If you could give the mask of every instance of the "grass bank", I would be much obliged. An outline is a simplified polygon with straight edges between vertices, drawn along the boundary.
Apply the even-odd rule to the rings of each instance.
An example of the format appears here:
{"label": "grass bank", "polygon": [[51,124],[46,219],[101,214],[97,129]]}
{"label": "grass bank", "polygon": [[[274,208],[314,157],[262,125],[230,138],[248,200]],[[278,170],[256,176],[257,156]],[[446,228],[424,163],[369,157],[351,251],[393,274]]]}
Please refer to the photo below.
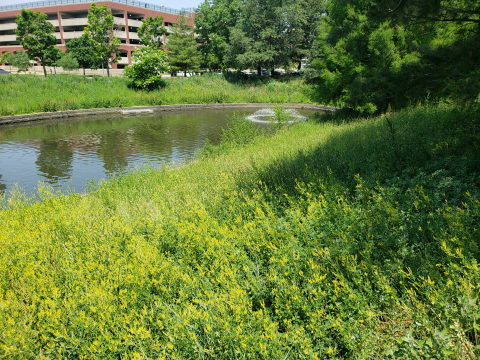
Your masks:
{"label": "grass bank", "polygon": [[180,104],[237,103],[311,103],[303,91],[306,87],[301,79],[258,79],[245,83],[235,78],[228,82],[222,75],[214,74],[207,74],[188,78],[178,78],[166,79],[166,87],[152,92],[142,91],[136,91],[127,87],[128,79],[121,77],[90,77],[68,75],[50,76],[45,79],[34,75],[8,75],[0,77],[0,116],[66,110],[137,106]]}
{"label": "grass bank", "polygon": [[415,109],[381,117],[348,123],[303,123],[269,136],[255,137],[248,145],[224,147],[221,152],[175,170],[144,169],[100,184],[96,191],[84,195],[57,196],[42,188],[38,195],[43,201],[27,205],[20,195],[12,197],[0,216],[0,356],[4,358],[119,358],[292,359],[431,358],[474,359],[480,354],[479,322],[480,254],[479,110],[474,108],[454,109],[440,106]]}

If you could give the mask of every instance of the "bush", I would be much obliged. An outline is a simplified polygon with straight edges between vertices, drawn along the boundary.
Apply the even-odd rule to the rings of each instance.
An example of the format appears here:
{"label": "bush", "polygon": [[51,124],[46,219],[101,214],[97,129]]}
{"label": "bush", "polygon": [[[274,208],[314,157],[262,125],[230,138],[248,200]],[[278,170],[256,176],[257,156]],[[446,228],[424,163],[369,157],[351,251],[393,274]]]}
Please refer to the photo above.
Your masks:
{"label": "bush", "polygon": [[125,76],[130,79],[130,86],[136,89],[148,90],[150,91],[165,86],[165,84],[161,77],[162,73],[166,72],[170,69],[166,64],[166,56],[164,52],[158,49],[148,46],[135,50],[132,55],[132,64],[126,67],[124,71]]}

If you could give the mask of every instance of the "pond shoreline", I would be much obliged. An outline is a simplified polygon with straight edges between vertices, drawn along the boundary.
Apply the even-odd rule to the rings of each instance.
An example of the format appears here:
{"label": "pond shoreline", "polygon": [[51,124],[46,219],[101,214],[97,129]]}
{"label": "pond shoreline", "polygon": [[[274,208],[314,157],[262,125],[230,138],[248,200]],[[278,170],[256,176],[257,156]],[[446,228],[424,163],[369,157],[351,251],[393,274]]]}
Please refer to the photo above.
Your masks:
{"label": "pond shoreline", "polygon": [[[193,110],[208,109],[224,109],[241,108],[264,107],[270,107],[276,105],[273,103],[217,103],[213,104],[190,104],[168,105],[144,106],[105,108],[84,109],[37,113],[29,114],[13,115],[0,117],[0,126],[33,121],[53,119],[78,117],[91,115],[92,116],[114,114],[127,117],[134,116],[144,116],[148,113],[156,112]],[[296,109],[306,109],[326,111],[334,111],[338,109],[334,107],[321,105],[292,103],[285,103],[284,106]]]}

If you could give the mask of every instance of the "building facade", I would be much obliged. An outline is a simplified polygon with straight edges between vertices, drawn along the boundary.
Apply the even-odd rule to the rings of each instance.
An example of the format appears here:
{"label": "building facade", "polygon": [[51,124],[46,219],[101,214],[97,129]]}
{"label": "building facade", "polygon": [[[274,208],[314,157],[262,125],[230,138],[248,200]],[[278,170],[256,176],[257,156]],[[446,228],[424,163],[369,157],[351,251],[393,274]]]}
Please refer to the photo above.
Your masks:
{"label": "building facade", "polygon": [[149,17],[163,17],[163,24],[168,31],[164,36],[164,43],[168,42],[168,37],[172,32],[171,25],[177,23],[176,18],[180,12],[192,17],[194,13],[192,8],[177,10],[163,6],[159,6],[138,1],[126,0],[105,0],[101,1],[81,0],[47,0],[31,3],[6,6],[0,6],[0,56],[7,51],[13,53],[23,48],[16,40],[15,30],[17,26],[15,22],[16,16],[20,14],[22,8],[28,8],[34,11],[39,11],[47,15],[47,21],[55,26],[55,36],[57,40],[57,47],[64,52],[66,51],[65,44],[73,38],[81,37],[84,29],[87,25],[87,15],[93,1],[100,6],[105,4],[111,12],[114,18],[114,36],[121,40],[120,51],[122,59],[111,65],[115,69],[121,69],[131,63],[131,55],[133,50],[141,46],[140,40],[137,31],[142,24],[142,19]]}

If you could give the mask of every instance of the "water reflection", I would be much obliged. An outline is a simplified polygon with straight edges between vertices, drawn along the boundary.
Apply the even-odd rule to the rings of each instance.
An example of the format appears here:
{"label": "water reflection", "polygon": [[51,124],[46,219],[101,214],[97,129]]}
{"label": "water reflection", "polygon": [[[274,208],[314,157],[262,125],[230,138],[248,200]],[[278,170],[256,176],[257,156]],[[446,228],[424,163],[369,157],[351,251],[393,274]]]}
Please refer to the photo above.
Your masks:
{"label": "water reflection", "polygon": [[7,187],[3,182],[2,184],[1,178],[2,180],[2,176],[0,173],[0,192],[4,192],[7,188]]}
{"label": "water reflection", "polygon": [[55,184],[61,180],[69,179],[71,175],[72,171],[73,152],[68,142],[62,139],[45,139],[39,147],[39,153],[35,163],[38,165],[38,169],[45,179],[45,181],[51,184]]}
{"label": "water reflection", "polygon": [[[225,128],[233,111],[217,110],[211,110],[203,112],[166,113],[161,116],[112,118],[108,119],[77,119],[62,123],[54,121],[30,123],[15,127],[0,127],[0,191],[8,191],[16,183],[28,192],[34,191],[39,181],[45,181],[55,187],[65,189],[67,186],[78,192],[84,191],[87,179],[95,178],[97,181],[110,175],[119,173],[128,168],[135,168],[147,163],[157,167],[164,163],[178,163],[194,157],[197,150],[202,147],[207,136],[214,144],[218,142],[221,129]],[[314,111],[302,110],[302,115],[311,115]],[[246,115],[254,113],[257,109],[248,109]]]}
{"label": "water reflection", "polygon": [[135,143],[132,143],[131,138],[128,133],[130,131],[123,131],[113,131],[106,134],[100,134],[100,142],[96,151],[100,159],[102,159],[104,169],[107,171],[107,174],[117,173],[128,167],[128,159],[138,152],[135,147]]}

